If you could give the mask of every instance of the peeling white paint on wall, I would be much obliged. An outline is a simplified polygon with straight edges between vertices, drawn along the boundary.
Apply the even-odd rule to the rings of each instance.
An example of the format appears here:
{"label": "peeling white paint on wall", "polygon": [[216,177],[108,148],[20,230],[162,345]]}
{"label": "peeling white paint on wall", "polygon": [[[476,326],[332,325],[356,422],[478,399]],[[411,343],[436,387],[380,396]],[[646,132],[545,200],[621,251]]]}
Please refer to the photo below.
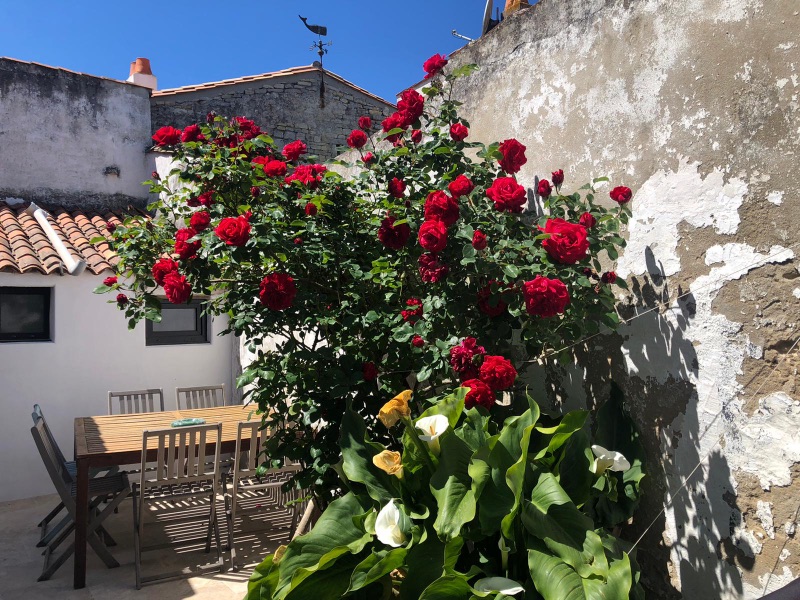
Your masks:
{"label": "peeling white paint on wall", "polygon": [[767,201],[773,204],[777,205],[781,205],[783,201],[783,197],[784,193],[783,191],[772,191],[767,194]]}

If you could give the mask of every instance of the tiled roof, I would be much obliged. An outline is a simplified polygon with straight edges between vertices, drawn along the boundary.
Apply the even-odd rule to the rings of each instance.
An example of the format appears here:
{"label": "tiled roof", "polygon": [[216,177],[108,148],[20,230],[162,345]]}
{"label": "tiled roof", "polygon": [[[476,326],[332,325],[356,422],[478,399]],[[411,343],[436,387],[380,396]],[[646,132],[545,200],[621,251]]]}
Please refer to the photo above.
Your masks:
{"label": "tiled roof", "polygon": [[[63,263],[38,222],[24,211],[28,202],[11,205],[4,201],[0,201],[0,272],[24,273],[33,272],[45,274],[60,273]],[[92,244],[88,241],[99,236],[108,237],[107,223],[120,224],[125,215],[119,211],[91,211],[76,209],[70,210],[60,207],[41,206],[51,215],[49,221],[69,251],[76,257],[84,260],[89,271],[95,274],[114,269],[119,259],[106,242]]]}
{"label": "tiled roof", "polygon": [[301,66],[273,72],[224,80],[155,91],[151,94],[153,98],[191,92],[208,90],[248,82],[265,80],[301,74],[316,72],[323,72],[325,76],[335,80],[363,94],[390,106],[394,106],[391,102],[379,97],[333,73],[315,65]]}

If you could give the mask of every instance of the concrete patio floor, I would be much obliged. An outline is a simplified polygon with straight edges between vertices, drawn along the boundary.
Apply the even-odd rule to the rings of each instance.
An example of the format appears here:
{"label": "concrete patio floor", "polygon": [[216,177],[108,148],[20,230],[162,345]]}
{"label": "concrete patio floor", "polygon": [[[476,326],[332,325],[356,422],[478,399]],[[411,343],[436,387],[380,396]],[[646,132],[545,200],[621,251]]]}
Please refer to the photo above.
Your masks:
{"label": "concrete patio floor", "polygon": [[[227,571],[193,575],[183,579],[150,584],[137,591],[135,586],[131,499],[125,499],[117,514],[112,514],[105,522],[105,526],[118,545],[108,548],[120,564],[119,568],[107,569],[89,547],[88,554],[87,587],[76,591],[72,586],[73,562],[72,557],[46,582],[36,582],[43,565],[42,549],[36,547],[40,531],[36,524],[58,503],[57,496],[51,495],[4,503],[0,503],[0,600],[35,600],[56,598],[60,600],[142,600],[153,599],[240,600],[245,596],[247,581],[253,569],[263,558],[289,539],[290,533],[285,511],[237,519],[235,530],[237,534],[236,549],[237,563],[243,566],[238,572],[231,570],[228,552],[223,552]],[[201,548],[157,550],[145,554],[144,563],[145,574],[189,568],[213,562],[217,557],[213,546],[210,554],[205,554]],[[221,499],[217,505],[220,522],[222,546],[226,546],[226,527]],[[153,525],[145,534],[165,535],[165,527]],[[181,507],[182,514],[201,507]],[[203,535],[201,522],[193,535]],[[174,532],[170,531],[167,537],[174,539]],[[73,540],[71,535],[62,547]]]}

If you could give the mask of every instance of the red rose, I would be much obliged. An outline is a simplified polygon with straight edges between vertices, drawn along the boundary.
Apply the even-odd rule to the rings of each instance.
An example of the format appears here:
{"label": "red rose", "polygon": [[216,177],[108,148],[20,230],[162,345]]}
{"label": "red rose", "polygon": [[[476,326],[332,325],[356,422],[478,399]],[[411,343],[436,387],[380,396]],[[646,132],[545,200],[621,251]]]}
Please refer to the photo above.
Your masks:
{"label": "red rose", "polygon": [[521,213],[527,202],[527,195],[524,187],[518,184],[515,179],[508,177],[500,177],[493,182],[491,186],[486,190],[486,194],[494,203],[495,210],[501,211],[507,211],[513,213]]}
{"label": "red rose", "polygon": [[[275,159],[271,159],[268,157],[264,157],[264,161],[262,165],[264,172],[267,177],[284,177],[287,171],[287,166],[285,162]],[[256,159],[252,162],[256,163],[260,159]]]}
{"label": "red rose", "polygon": [[632,193],[631,189],[625,186],[619,186],[612,189],[609,194],[612,200],[613,200],[621,205],[626,203],[630,201],[632,197]]}
{"label": "red rose", "polygon": [[366,152],[362,158],[364,164],[368,164],[372,162],[374,159],[374,154],[370,152]]}
{"label": "red rose", "polygon": [[557,188],[561,186],[564,180],[564,173],[562,169],[552,172],[551,175],[553,185]]}
{"label": "red rose", "polygon": [[482,359],[486,352],[485,348],[477,344],[476,338],[472,337],[466,337],[459,345],[455,346],[450,349],[450,363],[455,372],[461,373],[475,371],[476,373]]}
{"label": "red rose", "polygon": [[201,142],[206,140],[205,136],[202,133],[199,126],[195,124],[186,127],[183,131],[181,137],[181,141],[185,143],[188,142]]}
{"label": "red rose", "polygon": [[451,125],[450,130],[450,136],[454,141],[459,142],[463,141],[468,135],[469,131],[467,127],[460,123],[456,123]]}
{"label": "red rose", "polygon": [[368,139],[367,135],[363,131],[356,129],[351,132],[347,139],[347,143],[349,147],[357,149],[361,148],[367,143]]}
{"label": "red rose", "polygon": [[542,242],[544,248],[553,260],[562,264],[574,264],[585,257],[589,248],[586,229],[583,225],[570,223],[560,218],[547,220],[545,227],[540,229],[546,233],[552,234]]}
{"label": "red rose", "polygon": [[517,173],[520,169],[527,161],[525,154],[526,147],[515,139],[509,139],[502,142],[498,149],[504,157],[499,162],[501,167],[505,172],[510,174]]}
{"label": "red rose", "polygon": [[436,75],[448,64],[448,60],[444,56],[437,54],[424,61],[423,68],[426,73],[424,78],[428,79]]}
{"label": "red rose", "polygon": [[545,179],[541,179],[538,184],[537,191],[539,195],[543,198],[547,198],[552,194],[552,189],[549,181]]}
{"label": "red rose", "polygon": [[423,138],[422,132],[420,129],[416,129],[412,131],[411,135],[411,139],[413,143],[418,144],[422,141],[422,136]]}
{"label": "red rose", "polygon": [[406,184],[401,180],[395,177],[390,181],[388,186],[390,195],[395,198],[402,198],[406,189]]}
{"label": "red rose", "polygon": [[156,181],[160,180],[160,176],[157,171],[153,171],[151,174],[151,178]]}
{"label": "red rose", "polygon": [[606,284],[611,284],[615,283],[617,279],[617,275],[613,270],[608,272],[604,272],[601,277],[601,281]]}
{"label": "red rose", "polygon": [[190,219],[190,224],[191,228],[198,232],[201,232],[207,229],[210,224],[211,220],[210,214],[206,211],[198,211],[193,214]]}
{"label": "red rose", "polygon": [[406,305],[411,308],[407,310],[402,310],[401,313],[403,320],[412,324],[422,317],[423,311],[422,301],[416,298],[411,298],[406,301]]}
{"label": "red rose", "polygon": [[411,342],[413,346],[417,348],[421,348],[425,346],[425,341],[422,337],[418,335],[414,335]]}
{"label": "red rose", "polygon": [[216,235],[228,245],[233,246],[244,246],[249,239],[251,227],[248,215],[243,215],[236,217],[230,217],[222,219],[219,224],[214,230]]}
{"label": "red rose", "polygon": [[305,206],[304,211],[307,216],[314,216],[316,215],[318,211],[317,207],[314,203],[310,202],[308,202]]}
{"label": "red rose", "polygon": [[322,179],[322,174],[328,169],[323,165],[317,164],[307,165],[303,164],[296,167],[293,173],[284,179],[285,183],[290,184],[294,181],[298,181],[314,190]]}
{"label": "red rose", "polygon": [[437,254],[421,254],[418,260],[418,268],[422,281],[428,283],[436,283],[445,277],[449,272],[449,266],[439,262]]}
{"label": "red rose", "polygon": [[213,198],[214,190],[203,193],[196,197],[191,197],[187,200],[187,204],[189,207],[206,206],[210,206],[214,203]]}
{"label": "red rose", "polygon": [[272,310],[279,311],[285,310],[291,306],[295,298],[297,291],[296,286],[292,277],[285,273],[271,273],[262,279],[259,289],[259,297],[261,304]]}
{"label": "red rose", "polygon": [[156,262],[152,268],[152,274],[156,282],[159,286],[163,285],[165,276],[170,273],[178,270],[179,266],[177,262],[169,258],[161,258]]}
{"label": "red rose", "polygon": [[211,123],[215,121],[217,114],[213,111],[209,111],[207,114],[206,119],[207,123]]}
{"label": "red rose", "polygon": [[116,301],[118,305],[118,306],[122,307],[126,305],[129,301],[129,299],[125,294],[121,293],[119,293],[116,297]]}
{"label": "red rose", "polygon": [[491,317],[498,316],[506,311],[508,305],[504,300],[502,295],[504,290],[502,289],[498,281],[492,280],[484,287],[478,291],[478,307],[483,313]]}
{"label": "red rose", "polygon": [[179,255],[182,260],[188,260],[195,257],[201,245],[201,241],[188,242],[187,240],[191,239],[196,235],[196,231],[192,228],[183,228],[176,231],[175,242],[175,252]]}
{"label": "red rose", "polygon": [[283,156],[289,161],[295,161],[302,155],[307,154],[307,145],[300,140],[295,141],[285,145],[282,151]]}
{"label": "red rose", "polygon": [[372,128],[372,119],[368,116],[361,116],[358,120],[358,125],[361,130],[367,131]]}
{"label": "red rose", "polygon": [[364,363],[362,367],[362,373],[364,381],[373,381],[377,379],[379,373],[377,368],[374,362],[369,361]]}
{"label": "red rose", "polygon": [[428,220],[421,225],[418,235],[420,246],[429,252],[435,253],[439,252],[445,248],[447,244],[447,227],[444,221],[436,220]]}
{"label": "red rose", "polygon": [[255,198],[259,196],[261,192],[260,188],[256,186],[251,186],[250,191],[251,196]]}
{"label": "red rose", "polygon": [[[408,115],[400,112],[395,112],[382,121],[382,130],[387,133],[395,129],[405,129],[409,126]],[[395,142],[400,139],[401,133],[397,133],[386,137],[386,139],[391,142]]]}
{"label": "red rose", "polygon": [[468,409],[480,405],[487,409],[491,409],[496,401],[494,393],[488,385],[479,379],[470,379],[463,382],[460,386],[470,389],[465,398],[465,408]]}
{"label": "red rose", "polygon": [[181,304],[187,302],[191,294],[191,286],[184,275],[179,274],[176,270],[167,274],[164,278],[163,288],[166,296],[170,303],[175,304]]}
{"label": "red rose", "polygon": [[496,356],[486,355],[484,359],[479,371],[479,378],[490,387],[492,391],[500,391],[510,388],[513,384],[517,376],[517,372],[510,361],[501,356]]}
{"label": "red rose", "polygon": [[107,231],[112,235],[117,228],[117,225],[112,222],[106,222],[106,227]]}
{"label": "red rose", "polygon": [[169,126],[165,126],[157,130],[152,137],[156,145],[160,147],[177,145],[181,140],[182,130]]}
{"label": "red rose", "polygon": [[116,276],[112,276],[105,278],[103,282],[103,285],[110,287],[116,284],[118,280]]}
{"label": "red rose", "polygon": [[261,133],[260,127],[255,124],[255,122],[244,117],[239,116],[234,118],[232,121],[232,125],[237,125],[241,133],[240,137],[246,140],[251,139],[257,136]]}
{"label": "red rose", "polygon": [[398,250],[405,246],[411,234],[411,229],[407,223],[403,223],[396,226],[393,223],[397,220],[390,215],[384,218],[378,231],[378,238],[383,245],[391,249]]}
{"label": "red rose", "polygon": [[294,237],[293,243],[296,245],[302,245],[303,241],[301,237],[296,237],[295,239]]}
{"label": "red rose", "polygon": [[589,212],[584,212],[579,218],[579,223],[588,229],[596,226],[597,222],[596,218]]}
{"label": "red rose", "polygon": [[470,194],[475,187],[472,181],[464,175],[461,174],[447,186],[454,199]]}
{"label": "red rose", "polygon": [[418,119],[424,113],[424,97],[415,90],[411,89],[406,89],[401,95],[400,99],[397,103],[398,112],[405,112],[407,115],[407,121],[409,125]]}
{"label": "red rose", "polygon": [[537,276],[533,280],[523,283],[523,293],[527,312],[533,316],[550,317],[563,313],[570,301],[570,297],[565,284],[557,279],[551,279],[541,276]]}
{"label": "red rose", "polygon": [[431,221],[435,220],[440,221],[447,227],[452,225],[459,219],[459,205],[457,201],[442,191],[433,191],[427,197],[424,206],[424,211],[425,219]]}

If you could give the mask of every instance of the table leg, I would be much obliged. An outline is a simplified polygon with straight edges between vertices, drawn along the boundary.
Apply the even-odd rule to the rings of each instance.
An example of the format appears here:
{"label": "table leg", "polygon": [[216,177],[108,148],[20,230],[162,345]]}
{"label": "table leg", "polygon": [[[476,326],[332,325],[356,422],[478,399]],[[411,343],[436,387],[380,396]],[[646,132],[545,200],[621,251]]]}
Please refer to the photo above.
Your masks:
{"label": "table leg", "polygon": [[75,535],[74,574],[74,589],[84,588],[86,584],[87,535],[88,519],[88,503],[89,469],[88,460],[79,458],[76,462],[77,470],[76,493]]}

